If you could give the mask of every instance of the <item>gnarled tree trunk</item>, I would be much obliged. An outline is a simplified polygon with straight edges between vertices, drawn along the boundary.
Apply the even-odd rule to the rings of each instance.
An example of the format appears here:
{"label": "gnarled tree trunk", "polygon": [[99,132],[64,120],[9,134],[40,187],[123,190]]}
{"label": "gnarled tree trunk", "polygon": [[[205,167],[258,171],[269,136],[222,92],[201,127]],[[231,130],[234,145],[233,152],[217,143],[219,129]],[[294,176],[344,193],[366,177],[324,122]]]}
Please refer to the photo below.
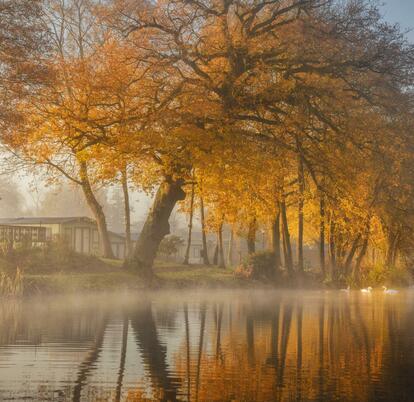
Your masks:
{"label": "gnarled tree trunk", "polygon": [[181,179],[175,180],[168,176],[159,186],[153,205],[148,215],[145,223],[137,242],[133,253],[126,263],[126,267],[134,270],[146,276],[153,276],[153,265],[158,249],[160,243],[164,237],[170,233],[169,219],[172,211],[178,201],[185,199],[185,193],[182,188],[183,182]]}
{"label": "gnarled tree trunk", "polygon": [[92,212],[96,220],[100,239],[100,245],[103,257],[113,259],[114,257],[110,241],[109,233],[107,227],[105,215],[102,207],[95,196],[90,183],[88,175],[87,165],[85,161],[79,161],[79,175],[80,179],[81,187],[85,196],[86,201]]}

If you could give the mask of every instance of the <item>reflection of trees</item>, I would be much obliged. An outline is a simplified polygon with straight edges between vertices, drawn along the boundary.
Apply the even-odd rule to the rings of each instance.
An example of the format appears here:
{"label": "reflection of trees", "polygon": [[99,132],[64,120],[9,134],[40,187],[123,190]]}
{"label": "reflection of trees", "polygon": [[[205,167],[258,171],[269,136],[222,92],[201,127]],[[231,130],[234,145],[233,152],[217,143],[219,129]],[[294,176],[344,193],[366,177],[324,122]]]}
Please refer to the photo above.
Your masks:
{"label": "reflection of trees", "polygon": [[184,306],[184,318],[185,322],[186,340],[186,363],[187,385],[187,400],[190,401],[191,395],[191,354],[190,347],[191,349],[190,340],[189,320],[188,317],[188,307],[186,303]]}
{"label": "reflection of trees", "polygon": [[[304,304],[302,299],[296,300],[285,298],[260,306],[261,311],[257,314],[251,303],[240,309],[240,315],[231,317],[231,309],[224,307],[222,317],[218,308],[214,314],[215,319],[211,324],[203,320],[205,305],[200,311],[200,329],[199,342],[192,346],[193,353],[197,356],[197,369],[204,374],[191,384],[191,393],[188,399],[204,401],[239,400],[272,401],[309,400],[382,400],[371,397],[372,389],[381,385],[372,382],[372,378],[382,373],[384,362],[395,368],[405,378],[401,371],[402,363],[401,352],[413,355],[409,348],[413,346],[411,341],[404,345],[398,340],[400,315],[394,311],[384,310],[380,296],[375,304],[358,304],[358,295],[355,300],[335,300],[327,296],[316,303]],[[175,355],[176,370],[184,375],[188,345],[183,341],[183,352]],[[384,381],[389,387],[385,395],[390,395],[397,385],[390,377]],[[201,337],[212,348],[200,353]],[[217,340],[222,357],[217,358]],[[413,364],[409,364],[408,372],[414,372]],[[406,389],[414,386],[406,384]],[[384,327],[387,334],[384,338]],[[384,353],[388,360],[384,361]]]}
{"label": "reflection of trees", "polygon": [[96,367],[96,363],[102,350],[103,341],[107,322],[107,318],[105,316],[97,331],[93,346],[82,363],[81,363],[80,367],[73,391],[73,401],[76,402],[80,401],[82,392],[82,388],[86,383],[86,381],[91,371]]}
{"label": "reflection of trees", "polygon": [[297,363],[296,367],[297,375],[297,399],[298,401],[302,400],[301,395],[302,370],[303,346],[302,330],[303,324],[303,307],[302,303],[299,303],[296,310],[297,314],[297,329],[296,327],[297,335]]}
{"label": "reflection of trees", "polygon": [[196,381],[196,385],[195,400],[198,401],[200,382],[202,353],[204,341],[204,337],[206,318],[206,305],[203,303],[200,308],[201,323],[200,326],[199,344],[198,353],[197,366]]}
{"label": "reflection of trees", "polygon": [[122,338],[120,364],[118,374],[115,401],[118,402],[121,400],[121,394],[122,388],[125,369],[125,365],[127,349],[128,333],[128,329],[129,323],[128,316],[124,313]]}
{"label": "reflection of trees", "polygon": [[[414,385],[410,380],[414,375],[414,320],[405,320],[409,304],[398,303],[398,299],[385,298],[381,295],[375,298],[362,300],[356,295],[338,299],[327,297],[306,304],[306,298],[294,298],[281,295],[260,305],[251,301],[223,303],[203,303],[191,306],[191,315],[186,303],[179,314],[171,308],[159,315],[150,303],[144,303],[138,310],[130,309],[123,317],[123,325],[119,332],[121,343],[118,371],[115,375],[114,400],[119,402],[125,389],[124,380],[128,367],[126,363],[128,332],[130,327],[140,352],[146,373],[152,387],[151,400],[173,401],[180,398],[191,401],[211,401],[234,400],[248,401],[333,400],[389,400],[408,401],[408,391],[414,392]],[[60,333],[61,329],[49,328],[52,318],[58,327],[64,318],[70,323],[63,326],[71,329],[67,338],[86,339],[92,331],[95,335],[95,340],[80,367],[73,393],[73,400],[78,402],[85,393],[84,389],[91,379],[91,374],[100,363],[107,319],[103,311],[92,319],[89,312],[82,312],[76,317],[63,318],[43,312],[32,317],[36,324],[25,322],[27,315],[16,305],[8,310],[1,306],[0,317],[13,328],[8,330],[7,325],[0,325],[0,339],[13,338],[17,332],[30,333],[34,340],[36,332],[33,328],[51,329],[51,333]],[[175,354],[167,353],[167,346],[161,342],[158,325],[173,322],[167,315],[168,310],[174,314],[176,322],[182,321],[182,331],[168,332],[179,337],[179,348]],[[127,391],[129,401],[148,401],[148,391],[145,387]],[[177,345],[175,338],[171,345]]]}
{"label": "reflection of trees", "polygon": [[152,311],[150,302],[145,302],[141,308],[131,314],[131,325],[135,335],[137,344],[140,350],[145,367],[147,369],[154,391],[161,392],[160,400],[173,401],[177,400],[177,390],[178,386],[177,382],[171,377],[166,360],[166,347],[161,344],[159,340],[155,322]]}
{"label": "reflection of trees", "polygon": [[19,330],[19,326],[21,326],[22,304],[19,300],[11,300],[4,302],[0,303],[0,345],[6,345],[11,343],[15,343],[16,338]]}
{"label": "reflection of trees", "polygon": [[284,375],[288,346],[289,339],[291,326],[293,306],[289,303],[284,306],[282,323],[281,332],[281,336],[280,361],[278,371],[278,386],[283,386]]}

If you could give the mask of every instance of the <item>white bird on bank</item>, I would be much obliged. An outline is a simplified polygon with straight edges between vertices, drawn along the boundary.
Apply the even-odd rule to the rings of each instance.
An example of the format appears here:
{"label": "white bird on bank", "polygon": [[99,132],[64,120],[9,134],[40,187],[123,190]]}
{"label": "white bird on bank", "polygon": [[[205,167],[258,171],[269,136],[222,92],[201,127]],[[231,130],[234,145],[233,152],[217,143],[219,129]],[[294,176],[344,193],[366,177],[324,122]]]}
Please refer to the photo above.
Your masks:
{"label": "white bird on bank", "polygon": [[351,289],[350,290],[350,286],[349,286],[345,289],[340,289],[340,291],[349,293]]}
{"label": "white bird on bank", "polygon": [[361,291],[363,293],[371,293],[373,289],[371,288],[373,287],[369,287],[365,288],[362,288]]}
{"label": "white bird on bank", "polygon": [[387,289],[387,287],[385,286],[383,286],[384,293],[387,294],[395,294],[399,293],[398,290],[392,289]]}

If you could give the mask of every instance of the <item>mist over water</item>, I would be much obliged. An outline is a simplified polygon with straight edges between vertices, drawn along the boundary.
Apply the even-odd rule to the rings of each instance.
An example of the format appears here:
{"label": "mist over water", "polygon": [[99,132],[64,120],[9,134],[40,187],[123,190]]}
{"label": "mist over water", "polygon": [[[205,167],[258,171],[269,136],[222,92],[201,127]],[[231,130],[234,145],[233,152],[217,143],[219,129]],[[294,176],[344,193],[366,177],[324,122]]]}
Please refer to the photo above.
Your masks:
{"label": "mist over water", "polygon": [[71,401],[140,401],[148,400],[245,401],[411,401],[414,390],[412,379],[414,374],[414,292],[408,290],[392,296],[377,291],[365,296],[359,292],[309,291],[166,292],[139,295],[114,294],[103,296],[79,296],[19,301],[1,301],[0,310],[0,400]]}

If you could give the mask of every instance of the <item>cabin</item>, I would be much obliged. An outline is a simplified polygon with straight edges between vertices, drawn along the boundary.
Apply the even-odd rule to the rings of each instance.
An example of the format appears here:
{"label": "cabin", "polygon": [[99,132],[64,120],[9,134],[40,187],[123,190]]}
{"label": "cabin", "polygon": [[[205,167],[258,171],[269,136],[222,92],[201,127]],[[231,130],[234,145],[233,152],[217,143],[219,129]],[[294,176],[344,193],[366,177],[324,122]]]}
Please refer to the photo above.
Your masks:
{"label": "cabin", "polygon": [[[63,240],[74,250],[79,253],[98,256],[101,254],[100,245],[100,240],[98,231],[96,221],[88,217],[23,217],[19,218],[14,218],[0,219],[0,226],[6,226],[26,228],[38,228],[44,231],[45,242]],[[117,233],[109,232],[112,249],[114,254],[117,259],[125,259],[125,237]]]}

